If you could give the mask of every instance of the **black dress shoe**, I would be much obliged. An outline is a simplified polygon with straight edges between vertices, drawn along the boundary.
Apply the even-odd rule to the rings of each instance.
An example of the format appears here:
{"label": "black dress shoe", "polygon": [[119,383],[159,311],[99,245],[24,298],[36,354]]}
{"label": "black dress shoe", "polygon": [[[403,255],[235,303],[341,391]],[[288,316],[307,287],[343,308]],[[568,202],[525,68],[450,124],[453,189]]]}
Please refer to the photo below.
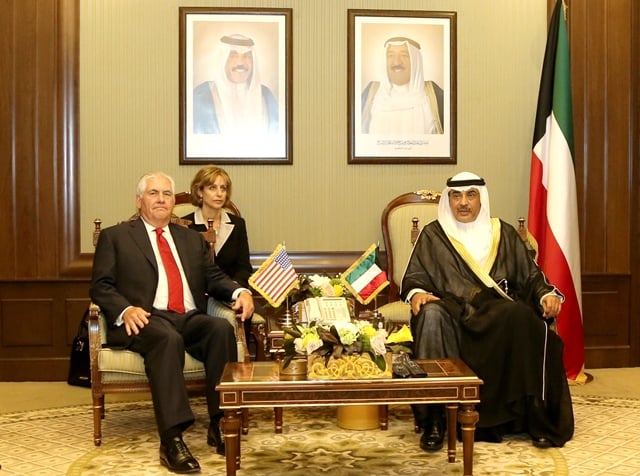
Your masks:
{"label": "black dress shoe", "polygon": [[547,449],[553,446],[553,444],[551,441],[544,437],[532,437],[532,442],[533,446],[534,446],[541,449]]}
{"label": "black dress shoe", "polygon": [[219,420],[212,420],[209,426],[207,436],[207,443],[208,445],[216,448],[216,453],[220,455],[225,455],[225,447],[224,440],[221,434],[219,424]]}
{"label": "black dress shoe", "polygon": [[420,440],[420,446],[423,450],[432,452],[442,449],[444,440],[444,418],[440,417],[431,418],[430,424],[426,428]]}
{"label": "black dress shoe", "polygon": [[172,472],[182,474],[200,472],[200,466],[198,462],[193,456],[180,436],[176,436],[166,443],[161,443],[160,450],[160,462]]}

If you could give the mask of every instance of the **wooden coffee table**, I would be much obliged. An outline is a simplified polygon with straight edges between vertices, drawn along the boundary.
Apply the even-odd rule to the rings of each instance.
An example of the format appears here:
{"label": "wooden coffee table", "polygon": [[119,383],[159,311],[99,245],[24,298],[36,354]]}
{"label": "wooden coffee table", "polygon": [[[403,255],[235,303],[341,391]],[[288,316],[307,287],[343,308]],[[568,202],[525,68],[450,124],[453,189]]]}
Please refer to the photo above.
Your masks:
{"label": "wooden coffee table", "polygon": [[388,426],[388,404],[445,404],[447,409],[448,461],[455,462],[456,450],[456,417],[462,428],[463,462],[464,475],[472,475],[473,449],[475,426],[479,417],[475,407],[479,400],[479,387],[483,382],[460,360],[439,359],[418,361],[428,373],[426,378],[397,379],[317,380],[281,380],[279,372],[279,362],[270,361],[245,363],[227,363],[220,383],[216,386],[221,398],[220,408],[224,411],[221,427],[226,447],[226,472],[228,476],[235,475],[240,466],[240,434],[242,409],[255,408],[275,408],[275,432],[282,432],[282,409],[288,407],[358,405],[371,404],[380,405],[380,429],[385,430]]}

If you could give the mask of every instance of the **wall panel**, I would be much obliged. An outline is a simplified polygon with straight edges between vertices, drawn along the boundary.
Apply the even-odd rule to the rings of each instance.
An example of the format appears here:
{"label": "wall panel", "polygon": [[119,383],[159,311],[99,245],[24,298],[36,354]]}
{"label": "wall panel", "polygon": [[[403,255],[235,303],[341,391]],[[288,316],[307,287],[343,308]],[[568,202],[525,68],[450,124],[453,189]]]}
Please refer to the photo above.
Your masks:
{"label": "wall panel", "polygon": [[638,98],[632,93],[638,79],[631,61],[638,56],[637,45],[633,40],[637,22],[638,10],[630,0],[610,1],[584,1],[572,0],[569,11],[573,90],[575,138],[575,153],[579,199],[583,282],[583,316],[587,367],[630,365],[638,360],[637,328],[632,323],[635,294],[628,291],[633,274],[638,272],[638,263],[632,259],[631,250],[638,239],[632,235],[631,198],[639,185],[631,180],[639,157],[632,155],[634,123],[631,119],[634,101]]}
{"label": "wall panel", "polygon": [[1,343],[2,347],[20,347],[51,346],[54,326],[53,301],[47,297],[43,299],[8,299],[0,300],[0,321]]}
{"label": "wall panel", "polygon": [[13,98],[15,94],[15,76],[13,67],[15,54],[13,38],[14,34],[13,19],[15,15],[15,2],[5,2],[2,15],[0,15],[0,79],[1,83],[0,92],[0,213],[6,226],[0,226],[0,242],[4,251],[0,254],[0,276],[13,277],[15,273],[15,262],[16,254],[13,223],[14,217],[14,178],[13,167],[14,159],[12,154],[13,146],[12,134],[13,130],[11,126],[13,118]]}

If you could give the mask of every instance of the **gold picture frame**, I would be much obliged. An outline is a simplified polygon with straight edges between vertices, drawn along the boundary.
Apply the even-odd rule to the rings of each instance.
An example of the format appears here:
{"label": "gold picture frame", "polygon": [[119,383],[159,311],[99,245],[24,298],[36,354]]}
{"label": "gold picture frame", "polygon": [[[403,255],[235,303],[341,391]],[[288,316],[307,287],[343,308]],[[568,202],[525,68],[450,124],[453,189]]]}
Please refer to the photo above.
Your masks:
{"label": "gold picture frame", "polygon": [[348,164],[456,164],[457,107],[456,50],[457,12],[355,10],[349,9],[348,17]]}
{"label": "gold picture frame", "polygon": [[292,164],[292,89],[291,84],[292,8],[245,8],[179,7],[179,102],[180,164]]}

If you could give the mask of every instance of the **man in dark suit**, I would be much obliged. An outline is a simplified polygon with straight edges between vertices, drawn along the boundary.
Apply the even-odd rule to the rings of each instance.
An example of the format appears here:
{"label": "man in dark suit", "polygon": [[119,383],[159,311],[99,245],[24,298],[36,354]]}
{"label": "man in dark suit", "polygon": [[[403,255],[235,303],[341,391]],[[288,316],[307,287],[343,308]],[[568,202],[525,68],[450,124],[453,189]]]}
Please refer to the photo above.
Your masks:
{"label": "man in dark suit", "polygon": [[101,232],[95,251],[90,297],[102,310],[108,323],[107,345],[126,348],[139,353],[143,356],[150,387],[160,439],[160,461],[171,471],[178,473],[199,472],[200,467],[182,439],[182,432],[194,423],[195,418],[190,407],[183,377],[184,351],[204,363],[207,382],[207,398],[210,421],[207,441],[220,454],[224,454],[224,446],[219,427],[220,418],[219,395],[215,388],[226,363],[238,359],[233,327],[227,321],[206,315],[207,295],[226,301],[234,301],[233,308],[242,320],[249,318],[255,310],[251,292],[226,276],[211,259],[206,242],[199,233],[182,226],[170,223],[175,200],[173,179],[161,172],[144,175],[138,183],[136,201],[140,218],[110,227]]}

